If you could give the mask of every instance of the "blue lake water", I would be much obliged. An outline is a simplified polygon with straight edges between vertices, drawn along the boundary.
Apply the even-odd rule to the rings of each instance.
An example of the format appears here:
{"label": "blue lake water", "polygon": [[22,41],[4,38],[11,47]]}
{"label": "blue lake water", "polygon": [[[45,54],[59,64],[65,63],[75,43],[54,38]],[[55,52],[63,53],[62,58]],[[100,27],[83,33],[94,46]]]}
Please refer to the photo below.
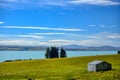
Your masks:
{"label": "blue lake water", "polygon": [[[11,60],[22,59],[31,59],[29,58],[34,59],[45,59],[45,54],[44,56],[45,52],[46,51],[0,51],[0,62],[7,60]],[[117,54],[117,51],[67,51],[67,57],[71,57],[84,56],[101,55],[114,54]]]}

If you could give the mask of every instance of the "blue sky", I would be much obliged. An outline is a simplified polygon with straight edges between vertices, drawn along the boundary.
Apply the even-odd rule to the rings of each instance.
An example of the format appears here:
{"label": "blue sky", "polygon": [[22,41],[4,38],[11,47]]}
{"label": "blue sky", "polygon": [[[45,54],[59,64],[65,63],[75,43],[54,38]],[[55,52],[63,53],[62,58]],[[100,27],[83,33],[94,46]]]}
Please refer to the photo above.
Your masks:
{"label": "blue sky", "polygon": [[87,46],[119,46],[120,44],[120,31],[119,33],[120,25],[120,9],[120,0],[0,0],[0,45],[27,45],[37,46],[41,45],[54,46],[58,46],[69,45],[73,44]]}

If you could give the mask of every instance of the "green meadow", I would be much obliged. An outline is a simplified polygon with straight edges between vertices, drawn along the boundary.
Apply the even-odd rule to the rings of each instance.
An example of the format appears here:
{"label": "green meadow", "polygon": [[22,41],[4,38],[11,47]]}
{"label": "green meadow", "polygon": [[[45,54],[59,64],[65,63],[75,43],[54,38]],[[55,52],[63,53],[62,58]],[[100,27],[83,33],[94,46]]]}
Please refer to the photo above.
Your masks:
{"label": "green meadow", "polygon": [[[64,58],[57,59],[57,58],[52,59],[48,59],[32,60],[21,61],[5,62],[1,62],[0,65],[0,80],[120,80],[120,55],[116,55],[118,54],[114,55],[110,55],[92,56],[84,56],[80,57]],[[103,60],[108,62],[112,64],[112,70],[108,71],[94,72],[88,72],[87,69],[87,64],[94,60]]]}

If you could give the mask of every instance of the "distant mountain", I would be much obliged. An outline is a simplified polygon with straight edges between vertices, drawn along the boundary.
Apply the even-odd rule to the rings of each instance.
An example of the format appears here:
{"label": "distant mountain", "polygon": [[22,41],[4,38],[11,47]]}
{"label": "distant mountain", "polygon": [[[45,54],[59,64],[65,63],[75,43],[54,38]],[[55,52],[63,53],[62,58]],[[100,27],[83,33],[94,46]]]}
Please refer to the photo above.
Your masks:
{"label": "distant mountain", "polygon": [[[107,46],[93,47],[84,46],[78,45],[67,45],[59,47],[59,49],[62,47],[67,50],[75,50],[88,51],[116,51],[120,50],[120,47]],[[0,45],[0,51],[33,51],[46,50],[47,46],[13,46],[7,45],[9,46],[5,45],[7,46],[3,45]]]}
{"label": "distant mountain", "polygon": [[89,47],[89,49],[90,49],[94,50],[92,49],[96,50],[100,50],[104,51],[105,49],[105,51],[114,50],[120,50],[120,47],[116,47],[108,46],[103,46],[99,47]]}
{"label": "distant mountain", "polygon": [[48,47],[46,46],[13,46],[7,45],[9,46],[4,45],[6,46],[0,45],[0,51],[35,51],[44,50]]}
{"label": "distant mountain", "polygon": [[65,49],[67,49],[71,50],[71,49],[73,50],[76,49],[74,50],[85,49],[89,47],[78,45],[67,45],[62,47]]}
{"label": "distant mountain", "polygon": [[98,51],[111,51],[116,50],[114,51],[119,50],[120,50],[120,47],[118,47],[106,46],[94,47],[90,47],[78,45],[67,45],[62,47],[68,50],[82,50],[89,51],[87,50]]}

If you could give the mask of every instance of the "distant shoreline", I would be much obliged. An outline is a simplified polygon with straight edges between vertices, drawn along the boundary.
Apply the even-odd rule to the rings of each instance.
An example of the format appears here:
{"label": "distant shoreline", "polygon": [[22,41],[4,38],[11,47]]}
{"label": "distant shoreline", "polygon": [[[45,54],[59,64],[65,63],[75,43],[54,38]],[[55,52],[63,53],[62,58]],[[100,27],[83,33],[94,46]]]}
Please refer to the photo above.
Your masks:
{"label": "distant shoreline", "polygon": [[[77,45],[65,45],[67,46],[62,46],[65,50],[72,51],[116,51],[120,50],[120,47],[107,46],[93,47],[89,47]],[[7,46],[3,45],[0,45],[0,51],[41,51],[46,50],[47,46],[9,46],[5,45]],[[62,47],[58,47],[59,49]]]}

